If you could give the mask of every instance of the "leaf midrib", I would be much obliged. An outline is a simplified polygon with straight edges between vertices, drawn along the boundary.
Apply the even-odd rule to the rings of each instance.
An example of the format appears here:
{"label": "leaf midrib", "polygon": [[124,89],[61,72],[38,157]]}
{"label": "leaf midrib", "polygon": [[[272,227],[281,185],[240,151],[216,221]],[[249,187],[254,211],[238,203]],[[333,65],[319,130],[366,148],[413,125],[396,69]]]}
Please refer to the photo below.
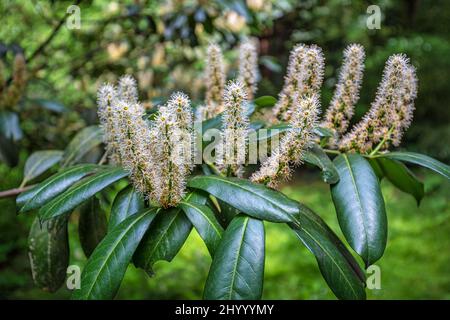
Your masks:
{"label": "leaf midrib", "polygon": [[[41,194],[44,189],[46,189],[46,188],[57,180],[61,179],[61,178],[65,179],[65,176],[71,173],[75,172],[81,168],[83,167],[74,167],[61,174],[63,175],[56,176],[40,187],[39,188],[39,189],[32,198],[29,199],[23,206],[24,209],[29,203],[31,201]],[[84,177],[90,172],[86,172],[86,175],[82,176]],[[96,168],[93,165],[92,169]]]}
{"label": "leaf midrib", "polygon": [[201,214],[209,223],[213,228],[216,233],[217,233],[220,237],[222,233],[220,232],[219,231],[214,224],[210,218],[206,215],[197,207],[196,207],[190,203],[184,201],[180,203],[186,205],[190,207]]}
{"label": "leaf midrib", "polygon": [[228,300],[231,300],[232,298],[233,291],[236,273],[240,255],[241,253],[242,246],[245,235],[246,230],[249,219],[249,217],[245,217],[245,221],[243,226],[242,227],[242,235],[239,243],[239,247],[237,255],[235,261],[232,273],[232,277],[230,285],[230,288],[228,296]]}
{"label": "leaf midrib", "polygon": [[150,211],[155,209],[150,209],[150,210],[144,213],[130,224],[126,229],[121,232],[121,237],[117,237],[116,240],[111,248],[111,250],[109,250],[106,258],[102,264],[100,268],[96,269],[98,270],[97,274],[94,279],[86,294],[85,293],[86,298],[88,298],[92,292],[92,290],[94,287],[100,275],[103,271],[103,269],[111,257],[113,252],[114,252],[118,245],[132,227],[138,222],[150,213]]}
{"label": "leaf midrib", "polygon": [[[242,189],[252,194],[264,199],[276,207],[281,211],[283,212],[292,220],[291,214],[290,214],[287,212],[275,202],[274,202],[267,198],[262,196],[261,195],[238,184],[226,179],[222,179],[216,176],[205,176],[204,178],[210,179],[214,179],[220,181],[231,184],[232,185]],[[222,200],[222,201],[227,202],[227,201]]]}
{"label": "leaf midrib", "polygon": [[365,245],[367,250],[367,262],[369,262],[370,256],[370,247],[368,243],[368,239],[367,228],[366,226],[364,212],[363,207],[361,202],[359,190],[356,183],[353,172],[352,167],[348,159],[346,154],[343,154],[347,167],[348,165],[349,172],[352,182],[352,186],[353,186],[356,193],[357,202],[359,206],[361,214],[362,214],[362,222],[364,230],[363,234],[364,234],[365,241]]}
{"label": "leaf midrib", "polygon": [[329,251],[324,248],[317,239],[310,234],[306,229],[302,228],[302,229],[327,255],[330,259],[336,266],[342,275],[345,280],[349,285],[356,298],[358,298],[358,296],[352,284],[349,280],[345,273],[341,268],[338,263],[334,260],[332,256],[329,252]]}
{"label": "leaf midrib", "polygon": [[87,186],[85,185],[93,182],[105,176],[121,171],[121,169],[113,169],[113,170],[100,173],[91,180],[86,181],[77,186],[71,190],[62,194],[63,195],[54,201],[54,203],[44,212],[47,212],[52,211],[54,207],[64,200],[73,193]]}

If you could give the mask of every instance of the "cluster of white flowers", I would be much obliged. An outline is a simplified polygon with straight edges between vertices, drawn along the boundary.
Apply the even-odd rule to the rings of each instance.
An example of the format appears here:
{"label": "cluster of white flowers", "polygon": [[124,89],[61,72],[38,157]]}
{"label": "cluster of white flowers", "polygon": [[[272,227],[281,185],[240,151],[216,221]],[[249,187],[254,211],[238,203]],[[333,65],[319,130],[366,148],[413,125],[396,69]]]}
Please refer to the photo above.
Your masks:
{"label": "cluster of white flowers", "polygon": [[206,107],[203,111],[206,112],[206,117],[209,118],[214,116],[223,111],[223,92],[226,80],[224,64],[222,52],[219,46],[212,44],[208,47],[207,54],[206,73],[205,78],[207,86],[206,93]]}
{"label": "cluster of white flowers", "polygon": [[278,101],[273,110],[272,122],[281,121],[289,121],[291,115],[297,112],[293,109],[296,107],[293,97],[297,95],[299,96],[319,94],[323,80],[324,66],[324,57],[321,48],[315,45],[307,46],[303,44],[299,44],[291,51],[284,85],[282,91],[280,92]]}
{"label": "cluster of white flowers", "polygon": [[249,121],[246,109],[247,94],[246,89],[243,83],[238,80],[236,81],[231,81],[227,84],[224,95],[224,100],[225,108],[222,120],[223,129],[222,134],[222,144],[218,149],[218,163],[220,168],[226,175],[241,176],[243,172],[243,165],[246,161],[247,145],[249,130]]}
{"label": "cluster of white flowers", "polygon": [[[201,120],[212,118],[225,110],[225,84],[226,80],[225,69],[222,52],[219,46],[215,44],[212,44],[208,47],[207,56],[205,77],[206,83],[206,88],[205,105],[198,106],[196,110],[196,119]],[[258,40],[253,38],[242,42],[239,47],[239,67],[237,79],[243,84],[246,94],[247,99],[252,100],[257,89],[257,83],[259,79],[258,62]]]}
{"label": "cluster of white flowers", "polygon": [[284,136],[281,141],[279,149],[274,152],[266,161],[262,163],[260,169],[251,176],[251,181],[265,184],[275,189],[281,181],[290,179],[291,173],[291,166],[295,166],[301,164],[303,159],[304,153],[309,147],[314,138],[313,131],[317,124],[320,111],[320,103],[316,94],[300,96],[296,95],[293,98],[293,111],[289,122],[291,127]]}
{"label": "cluster of white flowers", "polygon": [[26,62],[25,58],[23,54],[20,53],[15,55],[13,63],[13,67],[11,72],[12,80],[9,85],[6,80],[6,76],[5,67],[2,60],[0,60],[0,110],[14,108],[19,101],[23,94],[27,81],[27,77]]}
{"label": "cluster of white flowers", "polygon": [[382,80],[377,91],[376,97],[369,111],[364,117],[352,130],[343,137],[338,147],[344,151],[354,151],[362,153],[366,153],[372,150],[381,142],[383,142],[382,149],[387,149],[390,145],[399,146],[401,139],[403,133],[411,123],[414,106],[413,102],[417,94],[417,81],[414,67],[410,65],[408,58],[402,54],[395,54],[388,59],[384,71]]}
{"label": "cluster of white flowers", "polygon": [[250,39],[240,44],[239,50],[239,68],[238,79],[243,83],[247,93],[247,100],[253,100],[255,94],[257,89],[257,82],[259,78],[258,63],[257,43],[255,39]]}
{"label": "cluster of white flowers", "polygon": [[194,140],[193,133],[192,112],[189,98],[182,93],[176,93],[172,95],[167,105],[160,108],[155,120],[150,123],[144,119],[144,109],[138,101],[136,82],[131,76],[124,76],[119,81],[119,86],[117,90],[111,84],[105,84],[99,89],[98,98],[98,111],[101,124],[104,129],[105,141],[110,162],[122,166],[129,172],[129,176],[134,186],[150,201],[165,207],[175,206],[183,197],[185,190],[185,181],[192,168],[193,158],[192,145]]}
{"label": "cluster of white flowers", "polygon": [[344,51],[344,58],[335,92],[331,102],[327,110],[322,126],[332,130],[335,136],[335,137],[330,140],[329,146],[336,147],[339,139],[347,130],[354,113],[354,109],[359,97],[359,93],[362,81],[364,68],[364,61],[365,55],[364,48],[358,44],[350,44]]}

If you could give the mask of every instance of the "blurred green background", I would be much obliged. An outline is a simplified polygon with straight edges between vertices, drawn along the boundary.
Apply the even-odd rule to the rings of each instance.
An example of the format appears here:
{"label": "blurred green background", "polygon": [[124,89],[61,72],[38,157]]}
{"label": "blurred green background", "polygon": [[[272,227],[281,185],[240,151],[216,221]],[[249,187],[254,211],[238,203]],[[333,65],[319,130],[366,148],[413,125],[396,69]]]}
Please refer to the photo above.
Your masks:
{"label": "blurred green background", "polygon": [[[115,81],[122,73],[133,73],[138,79],[141,99],[150,105],[176,90],[185,90],[196,103],[203,98],[204,85],[202,76],[206,47],[210,41],[219,43],[225,53],[229,79],[236,74],[236,45],[243,36],[259,37],[261,79],[257,96],[269,94],[276,97],[282,85],[289,50],[298,42],[315,43],[323,48],[326,59],[325,81],[322,91],[322,103],[325,109],[331,98],[342,56],[342,51],[348,43],[359,42],[366,47],[366,69],[355,121],[364,114],[374,97],[385,61],[391,53],[405,52],[418,70],[419,90],[414,121],[402,145],[411,151],[421,152],[450,163],[450,111],[448,107],[450,75],[450,2],[442,0],[380,1],[309,0],[149,1],[80,1],[81,29],[70,30],[64,25],[57,29],[72,1],[2,0],[0,4],[2,27],[0,31],[0,57],[6,66],[10,65],[15,52],[23,52],[29,60],[27,66],[30,78],[21,100],[14,110],[18,114],[23,137],[15,143],[19,153],[18,161],[12,167],[0,162],[0,190],[15,188],[21,183],[24,162],[31,152],[44,149],[62,149],[80,128],[97,122],[95,91],[103,81]],[[389,219],[389,239],[385,255],[378,263],[382,273],[382,290],[367,291],[371,299],[450,299],[450,230],[449,181],[424,171],[416,171],[426,185],[426,196],[418,209],[413,198],[395,189],[385,180],[382,185]],[[330,299],[334,297],[320,275],[314,259],[287,228],[277,224],[266,224],[267,244],[265,281],[263,299]],[[172,263],[157,262],[155,276],[150,278],[140,270],[130,267],[118,295],[118,299],[200,298],[210,261],[207,251],[194,230],[188,241]],[[17,216],[13,198],[0,199],[0,299],[39,298],[45,299],[68,298],[69,292],[62,288],[55,294],[48,294],[33,286],[26,251],[26,241],[32,215]],[[318,173],[303,167],[294,180],[282,189],[286,194],[309,205],[327,221],[335,231],[339,230],[327,185],[321,182]],[[77,238],[77,216],[73,214],[70,226],[71,262],[82,266],[85,260]],[[381,8],[381,30],[369,30],[366,25],[367,7],[374,4]],[[50,42],[45,42],[54,33]]]}

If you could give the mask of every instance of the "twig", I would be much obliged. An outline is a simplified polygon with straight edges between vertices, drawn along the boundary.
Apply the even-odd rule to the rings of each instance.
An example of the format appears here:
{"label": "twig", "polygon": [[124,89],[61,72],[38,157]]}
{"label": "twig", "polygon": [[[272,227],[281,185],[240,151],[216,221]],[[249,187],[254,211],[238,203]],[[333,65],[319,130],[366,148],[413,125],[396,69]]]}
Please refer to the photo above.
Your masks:
{"label": "twig", "polygon": [[[44,51],[45,47],[51,42],[58,32],[62,26],[69,15],[68,11],[66,13],[62,19],[61,19],[53,30],[52,32],[42,44],[27,58],[26,57],[26,62],[28,63],[32,60],[43,51]],[[82,0],[77,0],[74,5],[79,5]]]}
{"label": "twig", "polygon": [[342,153],[336,150],[327,149],[323,149],[326,153],[339,155],[340,154]]}
{"label": "twig", "polygon": [[17,195],[34,187],[34,185],[28,185],[30,186],[16,188],[8,190],[2,191],[0,193],[0,198],[12,197]]}
{"label": "twig", "polygon": [[387,137],[391,138],[390,137],[390,136],[394,128],[395,127],[391,127],[388,132],[388,134],[384,137],[383,138],[373,151],[368,155],[371,156],[372,156],[376,154],[384,144],[385,143],[386,143],[388,139]]}
{"label": "twig", "polygon": [[102,157],[98,163],[98,165],[101,165],[105,163],[107,159],[108,153],[109,152],[105,152]]}

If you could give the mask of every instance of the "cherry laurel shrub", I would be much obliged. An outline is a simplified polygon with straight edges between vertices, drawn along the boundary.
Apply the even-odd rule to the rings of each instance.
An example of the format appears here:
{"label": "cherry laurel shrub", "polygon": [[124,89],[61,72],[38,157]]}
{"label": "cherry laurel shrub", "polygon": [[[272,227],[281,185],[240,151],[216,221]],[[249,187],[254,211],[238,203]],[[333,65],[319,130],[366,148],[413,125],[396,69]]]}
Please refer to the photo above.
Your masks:
{"label": "cherry laurel shrub", "polygon": [[[80,288],[73,291],[74,299],[110,299],[115,296],[128,265],[132,263],[151,274],[154,263],[160,260],[172,261],[194,227],[205,242],[212,260],[204,291],[204,299],[260,299],[262,295],[265,257],[265,234],[263,221],[286,224],[312,253],[327,284],[339,299],[366,299],[364,270],[383,256],[387,239],[387,218],[379,181],[385,177],[401,190],[413,195],[419,204],[424,195],[424,186],[403,163],[420,165],[450,179],[450,167],[423,154],[391,150],[400,145],[402,136],[412,120],[417,87],[416,71],[404,54],[395,54],[388,59],[374,102],[362,120],[350,129],[350,123],[362,81],[365,55],[362,45],[353,44],[346,47],[335,94],[321,119],[319,97],[323,80],[324,58],[319,46],[299,44],[291,52],[284,85],[278,99],[268,96],[254,98],[258,81],[257,58],[258,42],[250,39],[240,46],[238,78],[227,83],[220,46],[212,45],[208,48],[206,73],[207,89],[205,103],[193,107],[188,96],[180,92],[172,94],[164,105],[146,109],[139,103],[136,81],[129,74],[120,78],[118,85],[106,84],[98,89],[98,113],[101,126],[90,126],[79,132],[64,151],[40,151],[30,156],[25,166],[23,186],[59,162],[58,172],[18,196],[17,203],[21,213],[33,211],[38,213],[29,235],[29,255],[34,282],[40,287],[54,292],[63,284],[69,257],[67,229],[69,214],[79,211],[79,238],[88,260],[82,273]],[[290,178],[294,169],[305,162],[315,165],[330,188],[340,227],[353,253],[313,210],[277,191],[282,182]],[[253,157],[264,143],[271,143],[267,155]],[[353,255],[358,254],[365,265],[361,266]],[[215,131],[214,141],[206,132]]]}

